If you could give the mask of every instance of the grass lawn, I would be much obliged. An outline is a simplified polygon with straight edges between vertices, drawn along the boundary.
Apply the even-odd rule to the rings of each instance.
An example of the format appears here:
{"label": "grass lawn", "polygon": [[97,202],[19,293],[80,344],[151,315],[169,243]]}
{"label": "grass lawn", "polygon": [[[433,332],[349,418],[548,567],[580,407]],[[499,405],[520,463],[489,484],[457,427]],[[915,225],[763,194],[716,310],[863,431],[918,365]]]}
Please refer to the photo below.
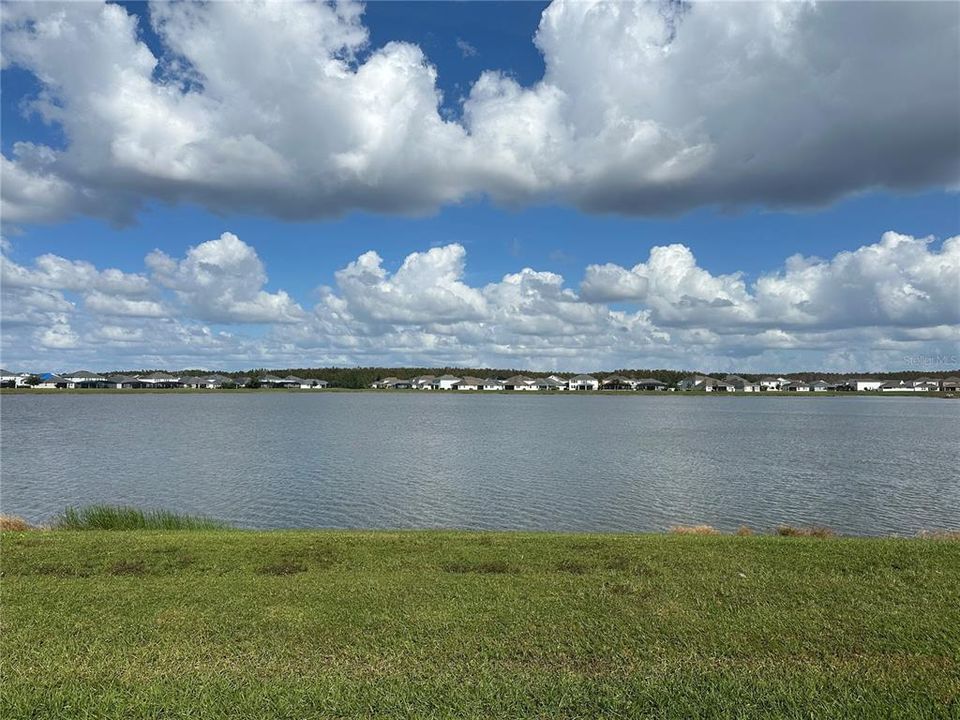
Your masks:
{"label": "grass lawn", "polygon": [[632,536],[411,532],[39,531],[2,533],[0,718],[309,718],[320,717],[423,718],[764,717],[823,718],[960,717],[960,542],[925,540],[648,535]]}

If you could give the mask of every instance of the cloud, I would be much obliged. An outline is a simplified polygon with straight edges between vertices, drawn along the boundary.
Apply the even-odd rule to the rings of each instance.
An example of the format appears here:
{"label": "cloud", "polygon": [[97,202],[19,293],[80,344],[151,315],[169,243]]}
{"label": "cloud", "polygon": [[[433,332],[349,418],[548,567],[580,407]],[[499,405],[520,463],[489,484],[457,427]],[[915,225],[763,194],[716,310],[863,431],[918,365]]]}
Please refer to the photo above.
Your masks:
{"label": "cloud", "polygon": [[[332,286],[320,288],[314,307],[304,309],[282,290],[268,292],[265,267],[253,247],[230,233],[192,247],[180,259],[155,251],[145,258],[148,274],[101,270],[88,262],[45,255],[22,267],[3,258],[5,276],[16,280],[2,285],[3,363],[37,369],[87,365],[91,367],[266,367],[334,365],[460,365],[582,370],[622,367],[669,367],[740,371],[754,370],[920,368],[917,358],[955,357],[960,337],[960,236],[940,241],[888,232],[872,244],[825,259],[796,256],[751,280],[741,273],[715,274],[700,265],[690,248],[678,244],[653,247],[646,258],[629,268],[611,264],[587,266],[578,289],[560,274],[524,267],[483,285],[468,283],[466,248],[457,243],[412,253],[395,265],[368,250],[334,274]],[[261,324],[256,332],[236,325]]]}
{"label": "cloud", "polygon": [[463,58],[478,57],[478,51],[472,44],[465,40],[458,37],[456,40],[456,46],[460,51]]}
{"label": "cloud", "polygon": [[19,141],[3,160],[3,218],[8,222],[51,221],[83,213],[129,223],[149,200],[196,203],[216,212],[242,211],[295,219],[326,217],[357,209],[391,213],[422,213],[481,194],[507,204],[561,201],[595,212],[655,215],[706,205],[793,207],[815,205],[874,188],[909,189],[956,186],[960,164],[960,8],[954,3],[624,3],[557,0],[545,10],[534,40],[546,64],[543,79],[526,88],[496,69],[484,72],[467,94],[459,119],[441,116],[436,69],[418,46],[398,41],[372,48],[358,3],[155,3],[149,17],[164,50],[157,57],[139,38],[136,17],[113,3],[8,3],[3,18],[4,62],[35,74],[42,90],[23,107],[64,131],[64,148]]}
{"label": "cloud", "polygon": [[877,243],[824,260],[796,255],[788,259],[783,270],[761,275],[749,288],[740,274],[716,276],[699,267],[691,251],[681,244],[652,248],[649,259],[628,269],[612,264],[588,266],[581,287],[581,295],[590,302],[634,301],[649,307],[653,320],[661,326],[700,326],[731,330],[762,328],[813,330],[875,326],[924,328],[960,324],[960,237],[945,239],[939,251],[931,250],[933,238],[918,238],[887,231]]}
{"label": "cloud", "polygon": [[173,290],[184,312],[190,317],[221,323],[277,323],[296,322],[304,317],[303,309],[283,290],[270,294],[261,288],[268,282],[265,270],[254,249],[227,231],[216,240],[207,241],[189,249],[184,259],[178,261],[157,249],[147,256],[146,263],[152,272],[153,279],[159,286]]}

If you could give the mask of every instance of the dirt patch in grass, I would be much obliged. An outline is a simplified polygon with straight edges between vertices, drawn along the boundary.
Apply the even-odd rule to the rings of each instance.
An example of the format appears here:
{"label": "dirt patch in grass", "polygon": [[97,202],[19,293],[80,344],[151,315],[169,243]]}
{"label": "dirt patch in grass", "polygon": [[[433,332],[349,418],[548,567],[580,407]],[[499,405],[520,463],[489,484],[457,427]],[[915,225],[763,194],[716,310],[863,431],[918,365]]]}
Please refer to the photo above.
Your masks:
{"label": "dirt patch in grass", "polygon": [[263,575],[280,576],[287,576],[306,572],[307,568],[305,565],[299,562],[290,560],[286,560],[262,566],[257,569],[258,573]]}
{"label": "dirt patch in grass", "polygon": [[109,573],[116,576],[142,576],[146,574],[147,570],[146,564],[142,561],[130,561],[123,560],[113,563],[109,569]]}
{"label": "dirt patch in grass", "polygon": [[469,573],[492,574],[506,574],[514,571],[507,562],[500,560],[488,560],[490,561],[470,562],[461,561],[444,563],[442,566],[443,570],[450,573]]}
{"label": "dirt patch in grass", "polygon": [[22,518],[18,516],[8,515],[0,515],[0,531],[5,531],[18,532],[36,529],[28,523]]}
{"label": "dirt patch in grass", "polygon": [[89,576],[89,573],[70,566],[48,563],[41,563],[35,567],[34,574],[39,575],[62,578],[81,577]]}
{"label": "dirt patch in grass", "polygon": [[670,533],[681,535],[695,535],[699,536],[712,535],[719,535],[720,533],[717,529],[709,525],[701,524],[703,525],[687,526],[674,526],[670,528]]}
{"label": "dirt patch in grass", "polygon": [[776,534],[783,537],[808,537],[824,539],[834,537],[835,533],[829,528],[817,526],[807,527],[798,527],[787,525],[782,525],[777,527]]}
{"label": "dirt patch in grass", "polygon": [[585,574],[589,569],[585,564],[574,560],[562,560],[556,564],[555,569],[559,572],[563,572],[578,575]]}

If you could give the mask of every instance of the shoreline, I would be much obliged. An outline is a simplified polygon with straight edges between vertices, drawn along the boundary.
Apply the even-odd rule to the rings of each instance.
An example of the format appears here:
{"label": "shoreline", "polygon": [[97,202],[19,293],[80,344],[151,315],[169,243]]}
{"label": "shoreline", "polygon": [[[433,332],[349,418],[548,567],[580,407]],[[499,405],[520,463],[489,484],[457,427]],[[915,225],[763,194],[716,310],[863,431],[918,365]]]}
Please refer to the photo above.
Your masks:
{"label": "shoreline", "polygon": [[292,388],[123,388],[70,388],[48,389],[0,388],[0,395],[27,395],[46,396],[86,394],[125,395],[139,394],[152,395],[222,394],[282,394],[321,395],[335,393],[368,393],[392,395],[483,396],[579,397],[586,396],[635,397],[724,397],[731,398],[764,397],[831,398],[842,397],[924,397],[946,399],[960,399],[960,393],[949,391],[903,392],[852,391],[791,392],[785,391],[743,392],[669,391],[641,391],[619,390],[577,391],[524,391],[438,390],[359,388],[298,389]]}

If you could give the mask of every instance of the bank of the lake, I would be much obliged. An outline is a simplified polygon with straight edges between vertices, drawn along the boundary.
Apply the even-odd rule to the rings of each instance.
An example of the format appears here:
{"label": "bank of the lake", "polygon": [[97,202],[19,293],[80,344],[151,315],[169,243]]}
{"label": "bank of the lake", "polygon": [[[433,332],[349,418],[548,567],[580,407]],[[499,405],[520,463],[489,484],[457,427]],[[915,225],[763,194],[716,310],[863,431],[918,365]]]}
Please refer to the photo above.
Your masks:
{"label": "bank of the lake", "polygon": [[557,535],[532,533],[241,531],[185,532],[38,531],[2,534],[2,717],[84,717],[437,717],[957,717],[960,703],[960,542],[926,540],[647,535]]}

